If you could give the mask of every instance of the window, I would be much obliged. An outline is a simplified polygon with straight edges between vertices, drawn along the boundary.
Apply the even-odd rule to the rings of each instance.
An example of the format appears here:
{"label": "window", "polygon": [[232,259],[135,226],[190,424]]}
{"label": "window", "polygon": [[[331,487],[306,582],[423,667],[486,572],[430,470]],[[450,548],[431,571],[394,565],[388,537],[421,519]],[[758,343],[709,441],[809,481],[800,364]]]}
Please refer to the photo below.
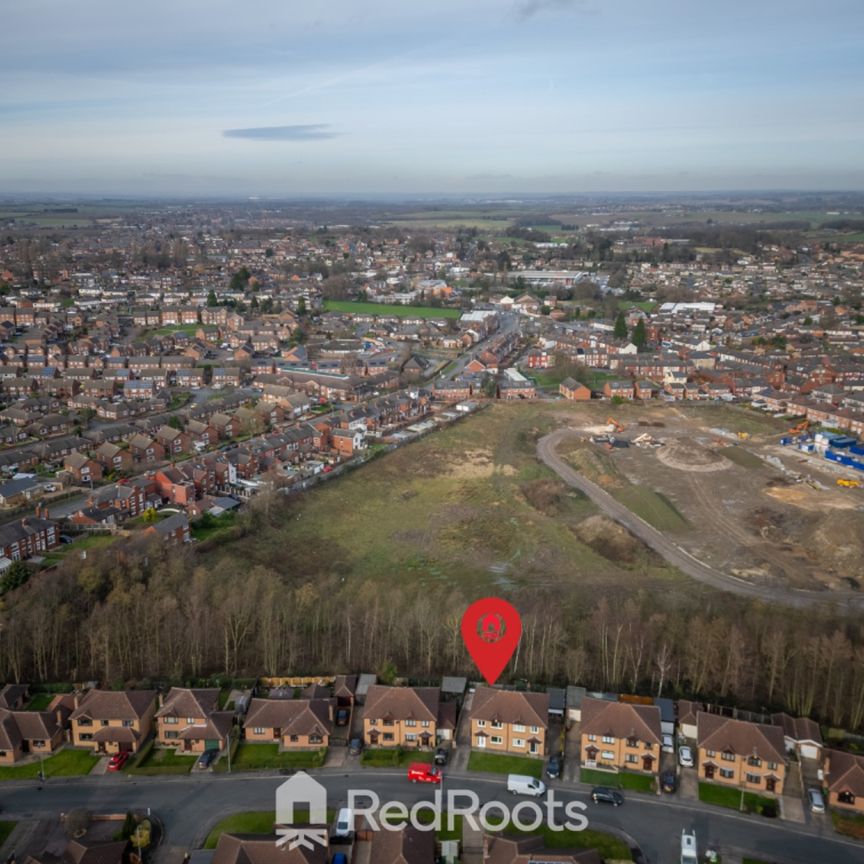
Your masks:
{"label": "window", "polygon": [[134,721],[130,720],[123,720],[121,725],[125,728],[130,728],[134,725]]}
{"label": "window", "polygon": [[731,769],[721,768],[719,772],[720,776],[725,779],[734,779],[734,770]]}
{"label": "window", "polygon": [[256,735],[262,735],[265,733],[265,729],[262,727],[254,727],[252,732]]}
{"label": "window", "polygon": [[634,754],[627,754],[625,758],[626,762],[631,764],[638,763],[638,757]]}
{"label": "window", "polygon": [[408,741],[415,741],[417,737],[415,733],[406,733],[405,736],[405,740]]}
{"label": "window", "polygon": [[162,718],[163,723],[167,725],[172,725],[177,724],[178,718],[171,716],[167,716]]}
{"label": "window", "polygon": [[768,762],[768,769],[774,771],[778,770],[778,763],[772,762]]}
{"label": "window", "polygon": [[387,727],[391,727],[394,725],[394,721],[391,719],[385,719],[382,725],[383,725]]}
{"label": "window", "polygon": [[609,744],[614,744],[616,739],[612,736],[604,735],[601,739],[602,743]]}
{"label": "window", "polygon": [[518,733],[524,733],[526,727],[522,724],[513,724],[513,732]]}
{"label": "window", "polygon": [[611,751],[602,751],[600,755],[602,759],[607,760],[614,760],[614,753]]}
{"label": "window", "polygon": [[391,742],[395,739],[393,733],[384,733],[383,736],[383,740]]}
{"label": "window", "polygon": [[634,748],[638,747],[639,742],[637,738],[633,737],[626,738],[627,747]]}
{"label": "window", "polygon": [[309,742],[313,744],[319,744],[323,742],[323,739],[321,735],[309,735]]}
{"label": "window", "polygon": [[44,747],[46,742],[43,740],[33,740],[32,742],[32,746],[38,748],[42,748]]}
{"label": "window", "polygon": [[290,743],[299,743],[299,736],[297,735],[291,735],[289,739]]}
{"label": "window", "polygon": [[748,773],[745,776],[746,781],[750,784],[755,785],[761,785],[762,779],[760,775]]}
{"label": "window", "polygon": [[494,745],[500,745],[504,742],[501,736],[494,736],[494,735],[490,737],[490,742]]}
{"label": "window", "polygon": [[540,730],[538,726],[534,725],[533,724],[530,728],[531,735],[532,734],[538,734]]}
{"label": "window", "polygon": [[413,720],[406,720],[405,723],[406,727],[416,727],[417,724],[415,720],[411,719]]}
{"label": "window", "polygon": [[165,734],[165,738],[168,739],[175,739],[177,738],[179,733],[175,731],[167,731]]}
{"label": "window", "polygon": [[596,735],[590,734],[586,736],[588,741],[592,742],[596,741]]}
{"label": "window", "polygon": [[747,758],[747,765],[753,767],[761,767],[762,763],[761,759],[755,756],[752,756]]}
{"label": "window", "polygon": [[706,756],[710,758],[712,758],[716,756],[716,751],[712,750],[706,750]]}
{"label": "window", "polygon": [[493,720],[491,723],[491,728],[496,729],[502,729],[503,725],[501,721]]}
{"label": "window", "polygon": [[88,727],[92,725],[92,721],[90,718],[82,717],[77,720],[78,726],[86,726]]}
{"label": "window", "polygon": [[525,740],[521,738],[514,738],[512,743],[514,747],[523,748],[525,747]]}
{"label": "window", "polygon": [[721,755],[721,759],[725,761],[732,762],[736,760],[735,754],[727,751],[724,751]]}
{"label": "window", "polygon": [[80,741],[90,741],[94,738],[93,737],[92,733],[84,733],[79,736]]}
{"label": "window", "polygon": [[478,720],[477,719],[476,724],[478,728],[482,728],[486,726],[486,721],[484,720]]}

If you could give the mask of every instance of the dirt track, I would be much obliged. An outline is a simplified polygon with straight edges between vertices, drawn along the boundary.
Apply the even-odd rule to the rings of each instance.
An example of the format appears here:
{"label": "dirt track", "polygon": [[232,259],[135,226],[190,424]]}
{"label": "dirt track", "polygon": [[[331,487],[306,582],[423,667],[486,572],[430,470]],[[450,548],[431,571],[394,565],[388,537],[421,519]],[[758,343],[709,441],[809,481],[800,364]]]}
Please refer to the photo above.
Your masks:
{"label": "dirt track", "polygon": [[537,456],[565,482],[583,492],[608,516],[620,524],[671,564],[692,578],[718,589],[767,602],[799,607],[822,604],[864,608],[864,595],[858,592],[840,591],[814,591],[795,589],[784,589],[751,583],[711,567],[698,560],[635,514],[595,483],[582,476],[557,455],[556,449],[559,443],[567,437],[578,433],[565,427],[540,439],[537,446]]}

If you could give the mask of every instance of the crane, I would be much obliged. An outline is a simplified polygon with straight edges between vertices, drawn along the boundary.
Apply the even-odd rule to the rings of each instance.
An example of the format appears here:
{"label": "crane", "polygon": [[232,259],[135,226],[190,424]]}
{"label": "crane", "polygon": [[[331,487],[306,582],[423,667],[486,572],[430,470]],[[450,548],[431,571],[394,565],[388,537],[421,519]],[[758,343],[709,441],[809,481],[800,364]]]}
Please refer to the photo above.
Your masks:
{"label": "crane", "polygon": [[611,426],[613,431],[617,433],[623,432],[625,428],[624,425],[619,422],[614,418],[610,416],[607,419],[606,423]]}

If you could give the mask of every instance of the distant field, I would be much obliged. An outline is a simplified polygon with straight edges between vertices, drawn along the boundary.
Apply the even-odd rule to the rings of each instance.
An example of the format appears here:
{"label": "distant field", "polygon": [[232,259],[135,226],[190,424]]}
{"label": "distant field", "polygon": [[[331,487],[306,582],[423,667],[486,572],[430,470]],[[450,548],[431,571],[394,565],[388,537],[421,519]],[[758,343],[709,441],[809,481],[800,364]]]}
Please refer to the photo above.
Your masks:
{"label": "distant field", "polygon": [[658,305],[657,301],[650,300],[636,301],[620,299],[618,305],[620,309],[626,310],[632,307],[637,307],[647,312],[651,312]]}
{"label": "distant field", "polygon": [[190,324],[168,325],[153,331],[154,335],[159,336],[164,336],[179,332],[185,333],[190,335],[194,335],[201,325],[196,323],[197,324]]}
{"label": "distant field", "polygon": [[355,301],[326,300],[324,304],[325,311],[329,311],[350,314],[369,314],[381,316],[439,318],[459,318],[462,314],[461,310],[456,309],[414,306]]}

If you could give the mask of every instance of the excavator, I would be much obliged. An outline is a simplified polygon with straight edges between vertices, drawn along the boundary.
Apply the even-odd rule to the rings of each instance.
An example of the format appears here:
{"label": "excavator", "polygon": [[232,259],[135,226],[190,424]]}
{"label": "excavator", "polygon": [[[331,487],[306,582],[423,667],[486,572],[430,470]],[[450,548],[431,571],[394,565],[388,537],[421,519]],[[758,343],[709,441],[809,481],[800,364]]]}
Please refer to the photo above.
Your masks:
{"label": "excavator", "polygon": [[737,436],[740,440],[749,440],[750,438],[750,433],[743,431],[738,431],[737,434],[736,432]]}
{"label": "excavator", "polygon": [[625,426],[610,416],[607,419],[606,423],[611,427],[613,432],[619,433],[624,432]]}
{"label": "excavator", "polygon": [[842,487],[849,488],[861,488],[861,481],[856,479],[842,478],[838,478],[836,481],[837,485]]}
{"label": "excavator", "polygon": [[793,435],[797,435],[807,431],[810,425],[810,421],[805,419],[795,426],[790,429],[788,434]]}

